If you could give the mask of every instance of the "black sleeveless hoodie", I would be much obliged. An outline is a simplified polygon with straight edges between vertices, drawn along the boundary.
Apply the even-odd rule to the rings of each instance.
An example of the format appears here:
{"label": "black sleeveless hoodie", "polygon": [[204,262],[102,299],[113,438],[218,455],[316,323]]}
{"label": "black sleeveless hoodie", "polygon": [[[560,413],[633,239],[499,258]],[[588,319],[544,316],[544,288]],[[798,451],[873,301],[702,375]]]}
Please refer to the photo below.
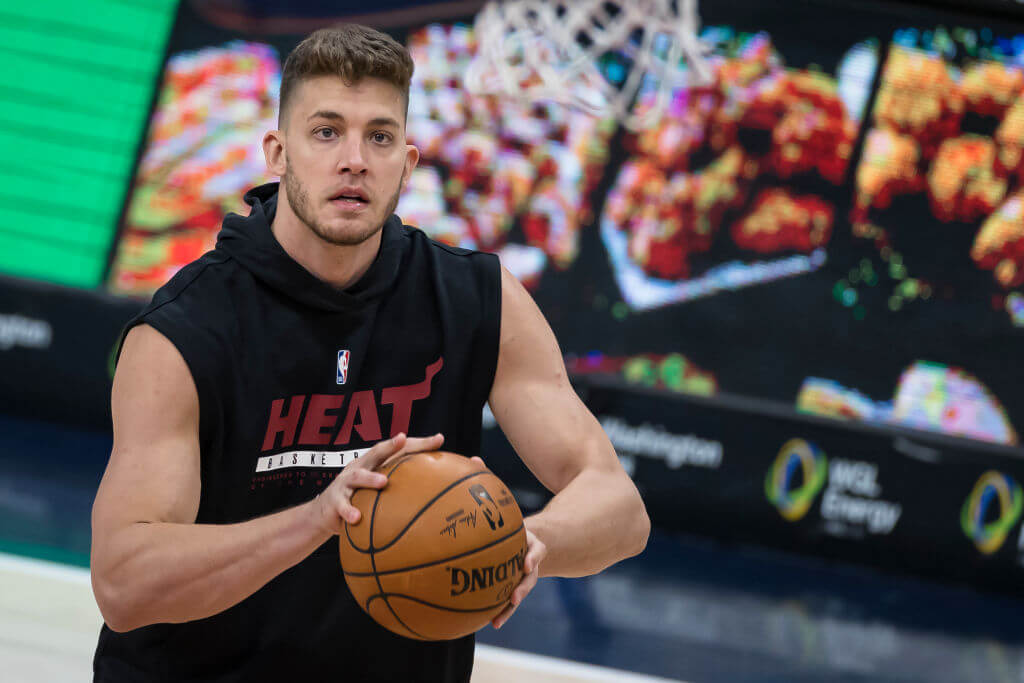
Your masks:
{"label": "black sleeveless hoodie", "polygon": [[[401,431],[417,437],[443,432],[447,451],[479,455],[482,409],[491,388],[497,361],[500,314],[500,272],[496,256],[440,245],[392,215],[384,224],[380,252],[365,276],[343,292],[316,278],[287,255],[270,231],[277,200],[277,183],[256,187],[244,197],[252,208],[249,216],[227,215],[215,249],[181,270],[126,329],[146,322],[175,344],[190,369],[199,395],[202,490],[197,523],[224,524],[248,520],[308,501],[329,484],[352,453]],[[335,537],[241,603],[215,616],[183,624],[157,624],[121,634],[103,627],[94,661],[95,681],[346,681],[468,681],[473,660],[473,637],[433,644],[399,637],[376,624],[356,605],[343,580]]]}

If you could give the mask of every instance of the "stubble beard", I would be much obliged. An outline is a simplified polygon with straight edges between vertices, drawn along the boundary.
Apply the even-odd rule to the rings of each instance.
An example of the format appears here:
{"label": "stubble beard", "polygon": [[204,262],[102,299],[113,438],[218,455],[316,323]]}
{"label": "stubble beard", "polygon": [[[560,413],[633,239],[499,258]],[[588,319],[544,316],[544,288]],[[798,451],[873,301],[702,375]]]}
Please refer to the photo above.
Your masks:
{"label": "stubble beard", "polygon": [[402,189],[401,182],[387,204],[386,209],[380,222],[375,221],[364,231],[354,234],[339,234],[331,231],[317,221],[312,208],[309,194],[299,180],[291,173],[287,172],[282,176],[287,194],[287,198],[292,210],[302,223],[321,239],[328,243],[339,246],[355,246],[361,244],[372,237],[382,229],[384,221],[393,214],[399,201]]}

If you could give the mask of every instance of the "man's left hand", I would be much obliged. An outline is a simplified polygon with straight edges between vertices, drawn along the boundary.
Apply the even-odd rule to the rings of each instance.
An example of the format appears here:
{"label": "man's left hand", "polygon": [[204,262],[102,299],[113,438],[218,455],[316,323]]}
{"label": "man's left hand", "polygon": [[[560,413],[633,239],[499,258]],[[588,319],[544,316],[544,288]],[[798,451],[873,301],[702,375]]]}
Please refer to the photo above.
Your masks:
{"label": "man's left hand", "polygon": [[510,604],[497,616],[492,621],[492,626],[498,630],[511,616],[536,584],[539,577],[539,566],[547,554],[547,546],[533,534],[530,530],[526,527],[527,549],[523,568],[524,574],[520,582],[511,595]]}

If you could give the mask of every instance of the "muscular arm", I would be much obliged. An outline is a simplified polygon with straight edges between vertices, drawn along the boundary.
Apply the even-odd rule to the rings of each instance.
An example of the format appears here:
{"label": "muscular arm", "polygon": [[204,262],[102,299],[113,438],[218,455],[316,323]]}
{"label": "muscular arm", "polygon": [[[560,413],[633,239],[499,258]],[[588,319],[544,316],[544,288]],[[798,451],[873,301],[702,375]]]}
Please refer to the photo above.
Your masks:
{"label": "muscular arm", "polygon": [[181,622],[213,615],[243,600],[285,569],[297,563],[330,537],[330,532],[317,526],[309,506],[301,506],[248,522],[231,525],[195,525],[200,495],[200,464],[198,434],[199,407],[195,386],[186,364],[174,346],[152,327],[138,326],[128,334],[115,375],[112,398],[115,443],[93,507],[92,577],[95,596],[106,623],[114,630],[127,630],[155,622]]}
{"label": "muscular arm", "polygon": [[643,551],[649,532],[649,522],[644,505],[634,485],[621,466],[605,433],[570,385],[558,345],[549,326],[527,292],[513,276],[502,269],[502,315],[499,360],[490,398],[491,410],[519,456],[544,486],[556,494],[545,509],[527,519],[527,526],[545,545],[548,553],[540,566],[540,575],[581,576],[596,573],[614,563]]}
{"label": "muscular arm", "polygon": [[199,410],[197,392],[187,365],[171,342],[150,326],[138,326],[128,334],[115,375],[112,398],[114,437],[112,454],[94,502],[91,565],[94,594],[107,626],[120,632],[155,623],[189,621],[214,615],[242,601],[283,571],[301,561],[340,529],[343,519],[356,524],[359,513],[348,503],[353,487],[381,488],[386,482],[384,475],[372,472],[373,467],[406,447],[437,448],[440,438],[406,440],[404,434],[379,444],[347,467],[316,500],[271,515],[232,525],[195,524],[200,496]]}

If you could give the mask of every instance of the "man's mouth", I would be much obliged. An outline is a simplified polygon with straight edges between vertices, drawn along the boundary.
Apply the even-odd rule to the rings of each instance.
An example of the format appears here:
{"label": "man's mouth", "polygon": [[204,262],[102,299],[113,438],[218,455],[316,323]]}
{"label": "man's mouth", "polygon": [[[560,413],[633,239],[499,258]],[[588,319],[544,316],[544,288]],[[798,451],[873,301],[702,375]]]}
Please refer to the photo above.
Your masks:
{"label": "man's mouth", "polygon": [[358,188],[344,188],[330,198],[332,202],[346,207],[353,208],[365,205],[369,203],[368,197],[364,191]]}

